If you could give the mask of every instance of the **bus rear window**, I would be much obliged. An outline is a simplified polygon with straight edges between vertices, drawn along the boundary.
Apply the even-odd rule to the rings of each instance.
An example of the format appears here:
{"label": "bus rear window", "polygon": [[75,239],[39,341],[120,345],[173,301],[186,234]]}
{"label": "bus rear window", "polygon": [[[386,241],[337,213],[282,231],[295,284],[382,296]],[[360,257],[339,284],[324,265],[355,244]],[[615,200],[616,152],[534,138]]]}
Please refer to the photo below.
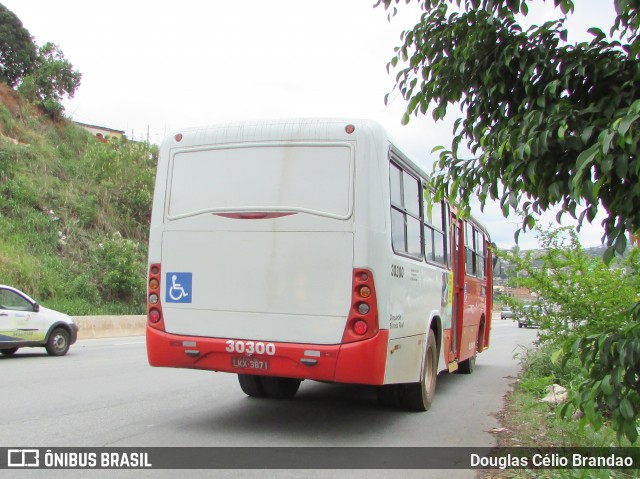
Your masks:
{"label": "bus rear window", "polygon": [[183,152],[174,155],[171,167],[168,203],[168,218],[173,219],[203,213],[219,211],[300,211],[343,219],[349,218],[352,210],[353,158],[351,146],[344,145],[265,145],[244,147],[220,148]]}

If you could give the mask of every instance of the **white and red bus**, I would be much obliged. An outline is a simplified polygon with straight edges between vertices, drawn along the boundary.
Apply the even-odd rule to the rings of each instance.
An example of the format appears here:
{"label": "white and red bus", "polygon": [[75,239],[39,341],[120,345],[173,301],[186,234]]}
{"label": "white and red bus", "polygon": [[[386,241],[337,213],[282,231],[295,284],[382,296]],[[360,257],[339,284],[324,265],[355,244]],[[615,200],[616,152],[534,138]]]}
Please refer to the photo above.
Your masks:
{"label": "white and red bus", "polygon": [[378,386],[380,402],[412,410],[427,410],[433,400],[437,374],[443,370],[472,373],[477,354],[489,346],[492,289],[490,240],[487,232],[474,218],[460,219],[450,204],[432,201],[426,174],[398,148],[379,124],[367,120],[312,119],[230,124],[182,131],[166,137],[161,147],[152,211],[149,252],[147,352],[151,366],[203,369],[237,374],[242,391],[253,397],[292,398],[303,379]]}

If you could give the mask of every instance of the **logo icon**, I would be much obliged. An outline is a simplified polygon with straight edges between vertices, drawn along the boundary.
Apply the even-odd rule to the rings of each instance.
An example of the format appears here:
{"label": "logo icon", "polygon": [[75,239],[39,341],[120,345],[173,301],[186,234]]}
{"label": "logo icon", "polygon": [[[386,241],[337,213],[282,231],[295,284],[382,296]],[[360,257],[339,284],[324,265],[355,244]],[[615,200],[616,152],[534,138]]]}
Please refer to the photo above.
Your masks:
{"label": "logo icon", "polygon": [[168,272],[166,275],[166,302],[171,303],[192,303],[192,273],[180,272]]}
{"label": "logo icon", "polygon": [[8,464],[7,462],[8,467],[18,467],[22,468],[39,467],[39,449],[8,449]]}

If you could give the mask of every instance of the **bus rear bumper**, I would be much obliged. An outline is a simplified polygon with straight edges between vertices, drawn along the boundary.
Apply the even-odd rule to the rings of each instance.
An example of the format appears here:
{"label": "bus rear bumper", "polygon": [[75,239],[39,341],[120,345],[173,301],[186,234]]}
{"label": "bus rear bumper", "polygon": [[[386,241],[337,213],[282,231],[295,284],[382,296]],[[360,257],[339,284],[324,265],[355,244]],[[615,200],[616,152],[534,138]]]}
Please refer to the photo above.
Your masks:
{"label": "bus rear bumper", "polygon": [[[356,384],[383,385],[384,381],[385,365],[389,339],[388,330],[381,330],[372,339],[337,345],[323,345],[291,343],[265,342],[189,336],[170,334],[147,326],[146,336],[148,360],[151,366],[199,369],[232,373],[284,377]],[[238,349],[253,350],[253,354],[239,353]]]}

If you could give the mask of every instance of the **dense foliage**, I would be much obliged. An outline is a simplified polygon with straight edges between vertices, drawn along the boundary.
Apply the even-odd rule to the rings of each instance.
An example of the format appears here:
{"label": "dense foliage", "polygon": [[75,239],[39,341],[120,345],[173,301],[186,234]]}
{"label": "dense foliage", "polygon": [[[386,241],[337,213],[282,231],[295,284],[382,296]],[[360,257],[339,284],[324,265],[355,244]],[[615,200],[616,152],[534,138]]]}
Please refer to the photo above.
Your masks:
{"label": "dense foliage", "polygon": [[[605,423],[614,428],[620,440],[623,436],[632,443],[638,439],[637,419],[640,414],[640,326],[636,318],[640,287],[640,250],[635,249],[628,252],[623,259],[614,260],[608,267],[599,259],[586,254],[573,230],[565,228],[551,231],[540,231],[540,241],[544,248],[542,253],[529,252],[523,255],[511,252],[501,254],[518,272],[518,285],[528,288],[538,296],[537,308],[532,308],[527,312],[539,326],[540,351],[535,355],[538,364],[544,364],[545,375],[528,378],[526,384],[543,388],[554,381],[572,389],[571,400],[561,411],[566,417],[575,409],[580,409],[587,421],[598,429]],[[516,312],[522,315],[522,306],[516,304]]]}
{"label": "dense foliage", "polygon": [[[591,427],[586,427],[582,421],[575,419],[567,420],[552,412],[558,407],[542,399],[550,394],[549,385],[553,382],[560,384],[570,384],[573,378],[580,374],[578,360],[565,365],[552,360],[553,345],[547,345],[539,348],[530,348],[516,353],[521,360],[523,368],[516,388],[506,399],[505,407],[499,414],[500,422],[504,429],[498,434],[500,447],[494,450],[492,454],[497,457],[504,454],[507,449],[513,447],[540,449],[549,447],[558,448],[610,448],[617,442],[616,433],[612,428],[602,427],[597,430]],[[614,469],[605,467],[584,469],[567,467],[563,469],[510,469],[503,474],[495,470],[488,470],[479,473],[478,479],[628,479],[640,477],[640,469]],[[634,456],[639,459],[640,450],[630,447],[630,443],[624,439],[619,443],[626,449],[617,451],[627,456]]]}
{"label": "dense foliage", "polygon": [[[64,56],[58,45],[49,42],[37,48],[28,32],[14,14],[0,4],[0,81],[20,92],[19,111],[0,104],[0,231],[0,282],[21,288],[31,295],[71,314],[89,314],[143,311],[145,282],[146,244],[157,149],[147,144],[116,140],[103,143],[62,117],[64,96],[72,97],[80,84],[81,75]],[[44,111],[48,117],[40,116],[37,111]],[[39,108],[33,110],[26,102]]]}
{"label": "dense foliage", "polygon": [[[488,199],[499,200],[505,215],[517,210],[524,210],[523,228],[532,228],[537,215],[557,205],[576,219],[592,221],[599,210],[607,215],[603,224],[608,245],[607,260],[626,247],[626,232],[640,229],[640,164],[638,146],[640,138],[640,72],[637,4],[626,0],[614,1],[617,17],[610,33],[618,38],[614,41],[598,28],[589,29],[594,39],[589,43],[567,44],[563,17],[523,31],[517,14],[527,14],[529,0],[418,0],[425,13],[416,25],[402,34],[402,41],[389,65],[397,69],[396,87],[408,104],[403,121],[408,122],[412,114],[424,114],[431,108],[434,120],[442,119],[451,105],[460,104],[464,115],[455,123],[453,143],[450,148],[441,147],[433,182],[438,194],[460,199],[465,205],[477,193],[483,206]],[[553,0],[564,15],[573,11],[573,0]],[[393,6],[394,0],[380,0],[385,7]],[[464,158],[468,150],[473,157]]]}
{"label": "dense foliage", "polygon": [[[593,221],[598,211],[605,213],[606,264],[627,249],[627,232],[640,230],[640,37],[640,9],[637,1],[613,0],[610,5],[616,10],[616,18],[608,34],[597,28],[588,29],[593,38],[589,43],[568,44],[564,21],[574,8],[574,0],[552,0],[562,17],[524,31],[519,20],[533,2],[526,0],[417,0],[424,12],[415,27],[402,33],[401,44],[387,67],[397,68],[396,87],[408,104],[403,123],[431,109],[434,120],[442,119],[452,105],[460,105],[463,116],[455,122],[451,148],[437,147],[441,154],[434,167],[433,185],[439,198],[447,195],[467,206],[471,197],[477,194],[483,207],[488,199],[499,200],[504,213],[524,211],[522,229],[534,228],[537,215],[559,205],[558,222],[565,212],[580,221]],[[610,414],[612,427],[632,441],[637,441],[637,421],[640,414],[640,336],[638,332],[640,309],[630,304],[626,313],[605,309],[596,312],[605,317],[622,315],[622,324],[609,324],[585,338],[579,338],[565,350],[565,360],[577,354],[588,372],[574,401],[593,425],[600,426],[602,414]],[[377,2],[395,14],[399,0],[381,0]],[[573,325],[582,325],[580,316],[572,317]],[[593,299],[593,294],[585,290],[585,298]]]}
{"label": "dense foliage", "polygon": [[[608,334],[592,335],[576,340],[573,345],[566,344],[565,359],[577,356],[587,375],[579,385],[577,391],[572,396],[572,402],[567,404],[561,411],[565,416],[574,408],[581,410],[585,415],[586,420],[598,430],[602,425],[604,420],[608,421],[616,431],[619,440],[624,436],[632,443],[636,442],[639,436],[640,396],[640,324],[636,321],[626,322],[620,331]],[[636,319],[639,313],[636,309],[634,315]]]}
{"label": "dense foliage", "polygon": [[25,98],[42,108],[50,116],[55,119],[61,117],[64,109],[61,102],[65,96],[73,97],[80,84],[81,75],[65,57],[58,45],[48,42],[37,49],[29,32],[23,27],[21,22],[15,15],[0,3],[0,81],[12,87],[16,87]]}
{"label": "dense foliage", "polygon": [[15,14],[7,9],[4,5],[0,4],[0,81],[7,84],[12,87],[18,85],[24,76],[33,70],[37,55],[36,47],[30,34],[23,26],[22,23]]}
{"label": "dense foliage", "polygon": [[76,125],[66,120],[51,121],[47,116],[40,116],[25,107],[15,116],[0,104],[0,231],[0,283],[10,284],[22,289],[45,304],[72,314],[129,313],[144,311],[146,257],[149,219],[157,153],[157,146],[116,139],[103,143]]}
{"label": "dense foliage", "polygon": [[81,75],[65,57],[63,53],[57,45],[51,43],[47,43],[38,49],[38,55],[31,72],[24,77],[19,87],[19,92],[29,100],[43,107],[50,116],[57,118],[62,115],[63,109],[61,101],[65,96],[73,97],[80,84]]}
{"label": "dense foliage", "polygon": [[566,228],[543,230],[538,227],[538,238],[542,251],[512,252],[504,253],[514,270],[518,272],[518,285],[537,293],[540,306],[529,313],[541,327],[540,338],[543,342],[555,342],[574,341],[585,336],[620,329],[630,321],[630,310],[639,299],[640,283],[640,251],[634,248],[622,259],[614,260],[610,266],[605,265],[600,257],[587,254],[581,245],[575,230]]}

